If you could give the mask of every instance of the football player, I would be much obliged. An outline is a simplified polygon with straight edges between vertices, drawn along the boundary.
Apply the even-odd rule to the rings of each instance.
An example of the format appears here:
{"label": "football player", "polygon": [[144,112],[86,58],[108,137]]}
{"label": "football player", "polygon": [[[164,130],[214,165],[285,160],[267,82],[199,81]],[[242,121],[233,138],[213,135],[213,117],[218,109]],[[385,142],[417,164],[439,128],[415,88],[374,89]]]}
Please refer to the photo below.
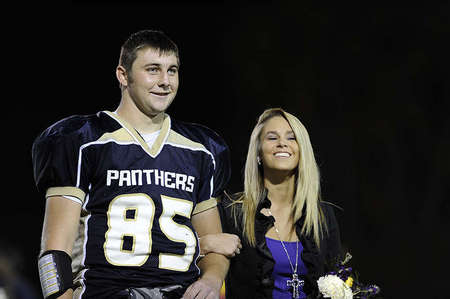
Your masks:
{"label": "football player", "polygon": [[172,118],[165,112],[175,98],[178,89],[180,60],[176,44],[161,31],[144,30],[132,34],[122,46],[116,75],[121,87],[121,101],[116,111],[102,111],[92,115],[72,116],[55,123],[38,136],[33,144],[32,155],[35,181],[38,189],[46,198],[46,204],[40,256],[38,264],[44,298],[176,298],[218,298],[228,267],[228,260],[224,255],[209,253],[201,258],[198,238],[209,233],[221,233],[220,220],[216,206],[216,198],[220,196],[230,177],[229,152],[227,145],[215,132],[201,125],[181,122]]}

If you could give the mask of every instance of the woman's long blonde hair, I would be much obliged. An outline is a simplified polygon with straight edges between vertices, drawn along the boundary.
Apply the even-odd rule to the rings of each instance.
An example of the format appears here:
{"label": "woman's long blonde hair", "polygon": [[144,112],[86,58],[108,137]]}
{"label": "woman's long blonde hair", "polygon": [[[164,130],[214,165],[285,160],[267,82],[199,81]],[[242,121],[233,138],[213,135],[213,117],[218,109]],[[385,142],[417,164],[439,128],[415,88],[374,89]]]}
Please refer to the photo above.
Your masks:
{"label": "woman's long blonde hair", "polygon": [[251,134],[244,175],[244,190],[238,201],[242,203],[242,219],[243,235],[251,246],[256,246],[255,229],[255,218],[259,202],[264,199],[265,188],[264,184],[262,167],[259,167],[257,159],[260,153],[261,147],[260,134],[266,122],[271,118],[276,116],[280,116],[286,119],[294,133],[298,144],[300,157],[296,175],[296,189],[294,194],[292,214],[295,224],[302,216],[304,207],[306,212],[304,223],[302,227],[302,234],[308,235],[312,234],[317,245],[320,246],[320,240],[326,225],[322,211],[320,207],[320,177],[319,170],[314,155],[308,132],[298,118],[280,108],[272,108],[264,111],[260,117]]}

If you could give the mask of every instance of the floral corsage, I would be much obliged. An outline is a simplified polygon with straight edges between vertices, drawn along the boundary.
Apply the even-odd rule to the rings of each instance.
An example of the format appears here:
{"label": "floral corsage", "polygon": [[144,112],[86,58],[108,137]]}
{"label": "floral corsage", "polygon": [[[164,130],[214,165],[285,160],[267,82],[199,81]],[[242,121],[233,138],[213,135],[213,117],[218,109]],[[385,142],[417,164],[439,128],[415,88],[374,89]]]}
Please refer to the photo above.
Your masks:
{"label": "floral corsage", "polygon": [[352,268],[345,266],[352,257],[348,252],[345,257],[344,261],[336,263],[336,270],[329,273],[319,278],[317,282],[319,290],[323,298],[340,299],[365,298],[373,297],[380,293],[380,288],[375,285],[364,285],[358,281],[358,277],[352,273]]}

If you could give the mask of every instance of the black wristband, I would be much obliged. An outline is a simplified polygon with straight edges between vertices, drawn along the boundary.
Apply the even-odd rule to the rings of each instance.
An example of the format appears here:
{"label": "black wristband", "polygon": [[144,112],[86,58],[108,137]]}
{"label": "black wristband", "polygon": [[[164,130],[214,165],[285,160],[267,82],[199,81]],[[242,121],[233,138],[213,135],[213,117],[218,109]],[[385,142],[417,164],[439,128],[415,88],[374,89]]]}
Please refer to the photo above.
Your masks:
{"label": "black wristband", "polygon": [[58,250],[48,250],[41,255],[38,261],[39,275],[44,298],[49,299],[53,299],[65,293],[70,288],[72,288],[73,284],[72,270],[71,265],[72,259],[66,252]]}

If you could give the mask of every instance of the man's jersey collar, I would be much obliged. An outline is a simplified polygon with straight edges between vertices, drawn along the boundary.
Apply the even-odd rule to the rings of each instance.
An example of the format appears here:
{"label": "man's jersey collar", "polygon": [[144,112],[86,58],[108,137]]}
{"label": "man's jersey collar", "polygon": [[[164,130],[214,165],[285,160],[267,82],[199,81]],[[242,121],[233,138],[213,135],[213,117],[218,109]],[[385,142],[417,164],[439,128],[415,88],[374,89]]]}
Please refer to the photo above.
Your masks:
{"label": "man's jersey collar", "polygon": [[116,113],[108,111],[102,111],[106,114],[118,122],[127,133],[131,135],[134,140],[154,159],[161,151],[169,135],[171,127],[171,120],[169,114],[164,114],[164,117],[160,133],[156,140],[150,149],[147,144],[142,137],[135,128],[134,128],[127,122]]}

